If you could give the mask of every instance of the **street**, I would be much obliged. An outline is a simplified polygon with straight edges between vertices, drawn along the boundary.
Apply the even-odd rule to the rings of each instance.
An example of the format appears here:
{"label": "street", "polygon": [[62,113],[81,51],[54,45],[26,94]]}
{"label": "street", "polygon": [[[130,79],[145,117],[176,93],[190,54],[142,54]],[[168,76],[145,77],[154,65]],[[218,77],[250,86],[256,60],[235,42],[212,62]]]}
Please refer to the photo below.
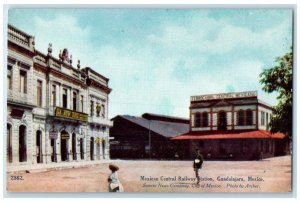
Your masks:
{"label": "street", "polygon": [[[200,172],[201,180],[197,186],[194,172],[192,166],[192,161],[135,161],[115,160],[111,162],[119,166],[120,170],[118,172],[120,180],[123,185],[125,192],[257,192],[291,192],[291,156],[284,156],[282,157],[276,157],[259,161],[205,161],[202,169]],[[21,173],[7,174],[7,191],[10,192],[108,192],[108,184],[107,179],[110,173],[108,167],[109,163],[98,164],[98,165],[80,168],[54,170],[41,172]]]}

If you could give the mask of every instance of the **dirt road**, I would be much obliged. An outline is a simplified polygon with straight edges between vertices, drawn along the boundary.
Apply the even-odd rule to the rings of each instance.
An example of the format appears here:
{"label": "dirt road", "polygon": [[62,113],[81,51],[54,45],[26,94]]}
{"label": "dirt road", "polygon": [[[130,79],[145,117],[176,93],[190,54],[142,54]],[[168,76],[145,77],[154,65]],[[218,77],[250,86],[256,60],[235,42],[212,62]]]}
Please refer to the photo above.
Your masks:
{"label": "dirt road", "polygon": [[[201,177],[200,185],[196,185],[196,183],[191,161],[111,161],[120,167],[119,173],[120,179],[126,192],[291,192],[291,156],[284,156],[267,159],[260,161],[205,161],[202,169],[200,173]],[[10,192],[108,192],[108,187],[107,178],[110,173],[107,163],[91,167],[67,169],[35,173],[7,174],[7,190]],[[23,180],[18,180],[17,176],[21,176]]]}

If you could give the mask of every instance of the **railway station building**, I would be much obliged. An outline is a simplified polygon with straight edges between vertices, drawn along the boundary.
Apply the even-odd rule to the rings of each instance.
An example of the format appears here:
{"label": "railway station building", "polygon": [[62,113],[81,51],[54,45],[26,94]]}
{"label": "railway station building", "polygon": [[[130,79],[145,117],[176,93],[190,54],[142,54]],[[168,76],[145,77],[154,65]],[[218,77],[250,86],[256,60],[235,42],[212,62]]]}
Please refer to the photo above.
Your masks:
{"label": "railway station building", "polygon": [[191,159],[194,155],[196,149],[201,149],[205,159],[222,159],[245,160],[252,160],[288,154],[290,151],[290,141],[287,135],[282,133],[277,133],[271,134],[269,124],[273,109],[270,105],[258,99],[256,91],[247,91],[249,92],[228,93],[191,96],[190,103],[190,117],[189,132],[177,136],[171,139],[177,141],[181,141],[183,146],[184,144],[187,149]]}

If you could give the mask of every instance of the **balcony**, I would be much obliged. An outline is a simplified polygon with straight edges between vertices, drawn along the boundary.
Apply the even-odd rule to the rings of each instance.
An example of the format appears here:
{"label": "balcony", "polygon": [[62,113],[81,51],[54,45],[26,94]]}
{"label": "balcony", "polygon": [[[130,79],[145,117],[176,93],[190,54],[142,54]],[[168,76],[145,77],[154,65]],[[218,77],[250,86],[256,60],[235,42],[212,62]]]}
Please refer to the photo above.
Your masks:
{"label": "balcony", "polygon": [[25,106],[34,107],[36,106],[32,99],[30,95],[13,91],[8,89],[7,94],[7,102],[9,103],[18,104],[16,105],[21,105]]}

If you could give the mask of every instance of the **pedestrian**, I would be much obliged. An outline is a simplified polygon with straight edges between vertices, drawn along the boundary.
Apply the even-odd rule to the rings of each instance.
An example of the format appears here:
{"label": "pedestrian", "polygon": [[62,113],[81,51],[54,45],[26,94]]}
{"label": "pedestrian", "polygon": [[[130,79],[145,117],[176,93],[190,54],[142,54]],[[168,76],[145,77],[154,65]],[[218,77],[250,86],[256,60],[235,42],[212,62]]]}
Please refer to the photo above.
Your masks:
{"label": "pedestrian", "polygon": [[122,184],[120,182],[117,171],[119,170],[119,167],[115,165],[111,164],[110,163],[109,168],[111,171],[112,172],[108,179],[109,187],[109,192],[123,192],[124,190]]}
{"label": "pedestrian", "polygon": [[200,170],[202,167],[203,161],[203,157],[199,149],[196,150],[196,155],[194,159],[193,166],[197,180],[197,184],[199,184],[200,180],[199,174]]}

